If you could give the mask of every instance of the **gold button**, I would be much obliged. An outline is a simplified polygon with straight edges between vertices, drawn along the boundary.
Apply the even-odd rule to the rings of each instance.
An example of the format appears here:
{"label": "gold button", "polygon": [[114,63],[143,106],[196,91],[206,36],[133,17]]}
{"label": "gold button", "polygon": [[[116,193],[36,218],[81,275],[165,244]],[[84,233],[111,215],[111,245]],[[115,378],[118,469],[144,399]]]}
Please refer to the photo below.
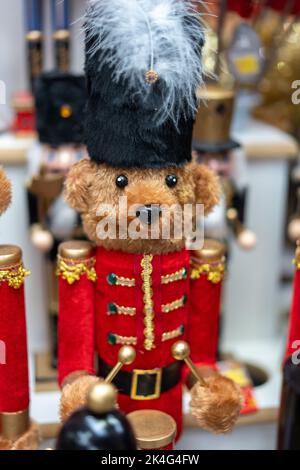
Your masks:
{"label": "gold button", "polygon": [[73,113],[72,108],[70,105],[62,105],[60,109],[60,116],[65,119],[66,119],[70,118]]}

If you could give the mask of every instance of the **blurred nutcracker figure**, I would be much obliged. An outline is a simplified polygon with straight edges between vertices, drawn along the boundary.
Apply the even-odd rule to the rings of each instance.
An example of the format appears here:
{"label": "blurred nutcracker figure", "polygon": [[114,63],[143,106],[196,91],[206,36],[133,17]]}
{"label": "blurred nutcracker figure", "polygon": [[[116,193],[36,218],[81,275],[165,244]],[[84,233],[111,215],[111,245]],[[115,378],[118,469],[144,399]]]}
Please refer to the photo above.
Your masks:
{"label": "blurred nutcracker figure", "polygon": [[62,191],[65,177],[71,165],[85,156],[86,152],[83,142],[83,131],[84,111],[86,100],[86,89],[84,77],[58,72],[51,72],[40,75],[35,84],[36,122],[39,142],[29,153],[30,180],[27,185],[30,219],[31,240],[35,247],[45,253],[47,264],[49,292],[49,309],[51,321],[52,357],[52,365],[56,368],[56,335],[57,313],[57,293],[55,275],[55,263],[57,248],[60,242],[71,237],[82,237],[79,215],[64,202]]}
{"label": "blurred nutcracker figure", "polygon": [[283,381],[279,419],[278,442],[278,448],[282,450],[300,450],[300,244],[298,241],[298,246],[296,250],[295,261],[295,271],[293,297],[292,302],[290,316],[288,339],[285,357],[283,365]]}
{"label": "blurred nutcracker figure", "polygon": [[70,68],[70,0],[51,0],[52,25],[55,57],[55,61],[57,70],[64,72],[68,72]]}
{"label": "blurred nutcracker figure", "polygon": [[[0,245],[0,293],[1,299],[0,320],[0,450],[32,450],[37,448],[39,441],[39,431],[37,425],[31,422],[29,416],[29,389],[26,324],[24,290],[24,280],[29,273],[24,267],[22,261],[22,252],[17,246],[9,245]],[[11,194],[10,184],[0,167],[0,215],[5,211],[10,202]]]}
{"label": "blurred nutcracker figure", "polygon": [[252,249],[256,243],[256,238],[253,232],[244,226],[247,188],[246,169],[246,159],[244,151],[240,144],[229,137],[234,105],[234,92],[224,88],[217,83],[208,83],[204,88],[199,90],[199,97],[205,102],[199,108],[194,128],[193,141],[194,157],[199,163],[204,164],[215,171],[221,178],[223,191],[220,203],[206,220],[205,229],[206,236],[223,242],[227,243],[230,232],[234,234],[240,246],[246,250]]}
{"label": "blurred nutcracker figure", "polygon": [[18,137],[33,137],[35,134],[35,117],[34,100],[32,92],[35,81],[42,72],[43,66],[43,0],[23,0],[23,9],[25,21],[26,36],[25,34],[27,63],[28,79],[29,90],[17,92],[14,96],[12,102],[12,108],[14,109],[15,115],[12,125],[12,130]]}

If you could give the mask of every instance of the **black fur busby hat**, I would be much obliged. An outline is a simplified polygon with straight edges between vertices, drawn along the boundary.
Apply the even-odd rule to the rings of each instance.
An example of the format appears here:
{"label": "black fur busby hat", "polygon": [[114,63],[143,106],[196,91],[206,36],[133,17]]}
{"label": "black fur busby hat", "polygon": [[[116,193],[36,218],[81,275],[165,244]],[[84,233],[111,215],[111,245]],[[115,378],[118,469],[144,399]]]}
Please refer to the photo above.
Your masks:
{"label": "black fur busby hat", "polygon": [[35,84],[34,91],[36,111],[36,126],[40,142],[54,147],[65,144],[82,144],[84,140],[84,116],[87,98],[86,85],[86,81],[84,76],[74,75],[68,73],[52,72],[48,72],[40,75]]}
{"label": "black fur busby hat", "polygon": [[202,83],[202,74],[201,51],[204,41],[203,27],[196,8],[199,1],[175,0],[90,0],[85,20],[86,44],[86,69],[88,96],[85,139],[91,159],[99,163],[105,163],[117,167],[157,167],[180,166],[191,160],[191,145],[193,125],[198,104],[196,94],[198,88]]}

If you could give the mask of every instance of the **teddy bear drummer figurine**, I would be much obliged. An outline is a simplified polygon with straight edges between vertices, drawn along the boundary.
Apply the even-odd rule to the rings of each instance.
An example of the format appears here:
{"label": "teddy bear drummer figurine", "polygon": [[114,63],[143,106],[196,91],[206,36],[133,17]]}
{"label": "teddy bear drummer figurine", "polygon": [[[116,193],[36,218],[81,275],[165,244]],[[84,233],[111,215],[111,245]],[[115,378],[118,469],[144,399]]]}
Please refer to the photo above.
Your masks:
{"label": "teddy bear drummer figurine", "polygon": [[182,428],[182,396],[184,383],[189,380],[189,368],[171,349],[179,339],[188,343],[190,358],[203,378],[192,387],[191,410],[202,427],[217,432],[225,432],[231,429],[238,417],[241,404],[240,391],[233,382],[215,372],[220,296],[224,267],[223,245],[207,240],[203,247],[192,251],[186,249],[187,240],[191,238],[180,215],[188,207],[193,222],[197,215],[196,204],[202,204],[207,215],[217,203],[220,191],[217,177],[205,166],[191,161],[191,145],[193,125],[197,107],[196,91],[202,82],[201,50],[204,40],[203,29],[193,2],[173,0],[90,0],[85,20],[86,40],[86,70],[88,90],[86,137],[89,158],[75,164],[68,174],[65,187],[65,198],[71,206],[81,213],[84,229],[91,242],[65,242],[60,246],[58,259],[59,293],[59,381],[62,388],[61,413],[63,419],[85,402],[87,391],[98,376],[106,377],[117,362],[118,352],[123,345],[131,345],[137,353],[134,362],[123,367],[113,382],[119,391],[118,402],[121,410],[127,414],[137,410],[153,409],[166,413],[176,420],[178,438]]}

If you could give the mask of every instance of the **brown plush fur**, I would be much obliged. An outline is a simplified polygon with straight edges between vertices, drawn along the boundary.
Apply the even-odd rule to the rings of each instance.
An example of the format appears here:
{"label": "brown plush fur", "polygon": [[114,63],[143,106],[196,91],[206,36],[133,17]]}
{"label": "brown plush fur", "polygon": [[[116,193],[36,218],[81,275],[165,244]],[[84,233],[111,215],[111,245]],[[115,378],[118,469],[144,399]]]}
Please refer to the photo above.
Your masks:
{"label": "brown plush fur", "polygon": [[[154,204],[171,206],[176,204],[181,207],[185,204],[191,204],[200,203],[204,204],[206,214],[210,212],[217,203],[220,195],[219,179],[207,168],[194,162],[180,168],[150,169],[118,169],[104,165],[99,165],[87,159],[75,164],[68,175],[65,188],[65,197],[70,206],[81,213],[85,231],[89,239],[109,250],[119,250],[131,253],[148,253],[156,254],[177,251],[183,248],[186,240],[170,238],[166,240],[161,238],[157,240],[145,239],[110,239],[100,240],[97,236],[97,225],[102,218],[96,213],[101,204],[111,204],[118,214],[124,215],[119,206],[119,196],[126,196],[128,208],[133,204],[141,205]],[[117,188],[115,181],[118,175],[126,175],[130,184],[123,189]],[[165,179],[168,174],[175,174],[179,180],[175,188],[169,188],[166,184]],[[129,223],[131,219],[127,211],[125,215]],[[160,224],[160,230],[165,222],[161,217]],[[113,216],[112,212],[108,215]]]}
{"label": "brown plush fur", "polygon": [[192,398],[190,404],[191,413],[197,420],[200,427],[216,434],[223,433],[231,431],[239,415],[242,404],[242,400],[240,388],[231,380],[218,374],[208,377],[206,380],[207,387],[202,387],[199,382],[192,388],[191,393]]}
{"label": "brown plush fur", "polygon": [[0,437],[0,451],[5,450],[11,450],[12,446],[13,445],[11,441],[7,440],[4,439]]}
{"label": "brown plush fur", "polygon": [[88,393],[92,385],[93,385],[100,380],[102,380],[97,377],[88,375],[83,375],[75,379],[72,383],[68,383],[63,387],[61,400],[60,405],[60,417],[63,422],[77,409],[85,405]]}
{"label": "brown plush fur", "polygon": [[27,432],[25,433],[18,439],[14,442],[8,440],[0,439],[0,450],[37,450],[41,439],[39,428],[37,424],[32,422]]}
{"label": "brown plush fur", "polygon": [[7,177],[6,177],[5,173],[1,167],[0,168],[0,216],[7,209],[11,202],[11,184]]}

